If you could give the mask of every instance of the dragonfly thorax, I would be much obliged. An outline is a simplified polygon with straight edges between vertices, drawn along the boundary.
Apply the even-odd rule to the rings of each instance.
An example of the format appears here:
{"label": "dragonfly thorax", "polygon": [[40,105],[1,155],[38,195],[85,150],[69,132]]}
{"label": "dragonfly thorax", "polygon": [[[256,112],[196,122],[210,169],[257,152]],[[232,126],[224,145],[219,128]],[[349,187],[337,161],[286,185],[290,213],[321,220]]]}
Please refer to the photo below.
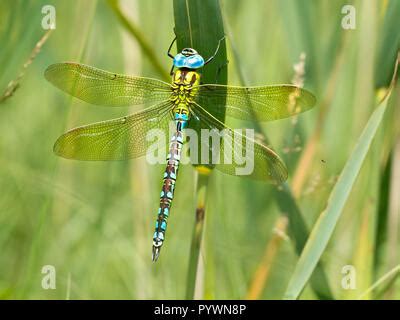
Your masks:
{"label": "dragonfly thorax", "polygon": [[173,74],[172,93],[170,100],[174,103],[174,107],[173,111],[175,120],[184,120],[189,121],[190,110],[190,106],[193,102],[195,97],[198,90],[198,86],[200,83],[200,75],[198,72],[184,68],[179,69]]}
{"label": "dragonfly thorax", "polygon": [[200,84],[200,73],[197,72],[193,70],[186,68],[180,68],[174,72],[173,77],[173,84],[180,86],[182,85],[183,86],[187,88],[191,88],[192,87]]}

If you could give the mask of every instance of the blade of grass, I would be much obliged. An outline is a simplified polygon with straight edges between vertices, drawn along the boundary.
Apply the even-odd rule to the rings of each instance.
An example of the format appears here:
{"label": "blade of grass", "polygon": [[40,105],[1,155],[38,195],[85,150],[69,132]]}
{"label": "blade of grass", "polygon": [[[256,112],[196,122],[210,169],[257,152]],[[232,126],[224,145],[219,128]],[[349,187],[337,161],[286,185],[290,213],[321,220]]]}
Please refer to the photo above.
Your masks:
{"label": "blade of grass", "polygon": [[307,2],[285,0],[278,2],[280,16],[283,22],[287,36],[287,40],[290,45],[290,49],[289,53],[293,56],[291,61],[296,61],[298,53],[306,51],[308,59],[315,62],[315,63],[307,65],[307,69],[306,72],[309,77],[315,80],[314,83],[318,85],[321,81],[318,81],[319,74],[317,69],[318,63],[316,62],[320,59],[316,53],[315,36],[316,32],[313,31],[313,21],[317,6]]}
{"label": "blade of grass", "polygon": [[[390,294],[393,289],[394,291],[394,286],[399,278],[400,272],[397,272],[386,284],[383,288],[378,291],[373,297],[374,300],[378,300],[388,293]],[[387,300],[386,298],[385,300]]]}
{"label": "blade of grass", "polygon": [[[292,240],[293,238],[296,253],[300,256],[304,249],[308,238],[310,234],[309,230],[290,188],[289,184],[285,183],[281,188],[275,190],[274,197],[276,199],[281,212],[287,216],[289,220],[289,233]],[[318,263],[313,273],[311,279],[311,284],[312,288],[320,299],[330,300],[334,299],[325,271],[321,262]]]}
{"label": "blade of grass", "polygon": [[339,53],[336,59],[327,83],[326,91],[324,97],[318,106],[319,112],[314,131],[310,137],[302,153],[292,180],[292,189],[295,197],[299,199],[302,190],[303,190],[306,179],[311,167],[317,151],[317,147],[320,140],[326,117],[329,111],[329,107],[335,95],[337,86],[339,79],[339,73],[343,66],[345,56],[346,55],[350,37],[346,33],[344,38],[340,44],[340,48]]}
{"label": "blade of grass", "polygon": [[392,32],[395,30],[399,30],[400,26],[400,21],[398,18],[400,10],[400,2],[396,0],[390,0],[385,9],[386,9],[382,31],[382,35],[379,39],[380,43],[378,47],[380,49],[377,56],[375,67],[375,88],[387,87],[390,83],[390,71],[396,59],[398,49],[400,46],[400,32]]}
{"label": "blade of grass", "polygon": [[121,9],[119,2],[119,0],[107,0],[110,7],[114,12],[118,18],[125,29],[135,38],[142,49],[145,55],[148,57],[154,68],[165,81],[170,81],[170,77],[163,64],[159,60],[154,51],[150,43],[140,29],[133,22],[128,19]]}
{"label": "blade of grass", "polygon": [[397,69],[400,58],[398,54],[391,85],[385,96],[371,116],[362,133],[333,190],[328,200],[327,208],[319,217],[313,229],[297,264],[294,272],[291,278],[285,294],[285,299],[297,299],[308,281],[324,250],[332,234],[360,170],[368,151],[382,120],[388,102],[395,84],[395,80],[397,76]]}
{"label": "blade of grass", "polygon": [[11,97],[20,86],[21,81],[25,74],[27,69],[32,63],[49,37],[53,29],[49,29],[41,38],[36,44],[30,55],[28,59],[23,65],[23,66],[16,79],[10,81],[5,90],[3,94],[0,98],[0,103],[2,103],[6,100]]}
{"label": "blade of grass", "polygon": [[246,299],[250,300],[254,300],[259,299],[265,287],[269,277],[272,265],[276,257],[276,255],[284,239],[288,237],[285,234],[288,222],[287,217],[282,216],[277,219],[274,230],[275,231],[265,250],[264,256],[255,273],[246,297]]}
{"label": "blade of grass", "polygon": [[[224,37],[223,23],[219,4],[218,0],[173,0],[175,24],[175,32],[177,39],[177,48],[179,52],[186,47],[190,47],[196,49],[207,60],[215,51],[219,41]],[[203,206],[206,201],[206,195],[205,190],[208,183],[208,177],[200,171],[197,181],[197,192],[198,206],[196,210],[196,218],[190,254],[187,280],[186,299],[193,299],[194,295],[197,275],[198,258],[203,229],[205,209]],[[202,80],[203,83],[215,83],[218,75],[218,84],[227,84],[227,68],[225,66],[227,61],[225,41],[222,40],[218,53],[211,63],[203,69]],[[199,132],[200,126],[196,124],[189,126]],[[218,103],[225,104],[225,98],[223,95]],[[221,115],[218,119],[224,122],[224,115]],[[204,109],[208,109],[209,105],[203,105]],[[199,170],[203,167],[197,167]]]}
{"label": "blade of grass", "polygon": [[203,230],[204,226],[205,211],[207,195],[207,188],[209,179],[209,175],[200,173],[197,172],[197,187],[196,191],[197,199],[197,203],[195,217],[195,222],[192,237],[189,260],[189,267],[187,279],[186,299],[193,299],[195,294],[195,290],[197,275],[198,264],[202,239]]}
{"label": "blade of grass", "polygon": [[[23,274],[20,279],[21,289],[15,293],[18,299],[25,299],[35,286],[36,276],[40,267],[39,260],[42,256],[42,253],[45,240],[46,231],[54,205],[63,201],[58,198],[57,193],[50,193],[44,198],[37,216],[37,223],[35,226],[35,232],[31,236],[29,250],[27,254],[26,266]],[[83,49],[86,44],[97,5],[97,1],[89,4],[80,3],[75,12],[81,13],[74,16],[74,22],[83,20],[83,14],[86,18],[85,23],[80,25],[79,26],[81,32],[79,37],[75,37],[75,47],[71,50],[73,56],[81,57],[83,53]],[[51,171],[51,176],[54,181],[58,180],[59,170],[59,163],[55,163]],[[57,40],[57,34],[55,33],[51,40]]]}
{"label": "blade of grass", "polygon": [[[352,264],[357,272],[357,287],[353,290],[345,290],[346,295],[344,299],[349,300],[356,298],[358,294],[370,286],[372,282],[372,272],[373,256],[371,252],[373,237],[370,237],[371,229],[374,220],[370,218],[375,215],[376,209],[372,201],[366,201],[365,205],[362,211],[361,223],[354,256]],[[371,299],[371,296],[365,296],[366,301],[367,300]]]}
{"label": "blade of grass", "polygon": [[395,267],[385,274],[380,278],[370,287],[357,298],[360,299],[365,299],[363,298],[369,295],[377,288],[383,283],[389,279],[396,279],[396,278],[400,273],[400,265],[395,266]]}
{"label": "blade of grass", "polygon": [[[387,229],[388,240],[387,247],[387,264],[389,268],[397,264],[399,260],[399,253],[398,246],[399,238],[400,208],[400,137],[399,137],[394,149],[392,163],[393,163],[390,181],[390,192]],[[387,299],[389,299],[389,295],[394,292],[389,291],[386,296]]]}
{"label": "blade of grass", "polygon": [[374,257],[374,264],[375,274],[377,274],[377,271],[382,262],[383,262],[386,249],[387,230],[388,222],[388,207],[389,203],[390,183],[391,174],[392,166],[391,158],[388,158],[384,167],[382,174],[381,183],[379,187],[379,200],[377,210],[377,219],[376,232],[373,251],[375,252]]}
{"label": "blade of grass", "polygon": [[[394,173],[392,172],[395,165],[394,161],[394,157],[396,146],[396,139],[399,139],[400,133],[398,124],[390,119],[399,119],[399,108],[400,94],[396,92],[397,107],[389,109],[385,116],[386,120],[385,130],[385,134],[383,142],[383,149],[386,166],[383,174],[379,197],[379,204],[378,221],[374,251],[375,255],[374,267],[376,276],[380,271],[379,266],[383,264],[388,269],[396,263],[387,261],[387,255],[391,252],[398,251],[396,247],[390,244],[388,249],[388,238],[393,236],[388,234],[396,227],[396,220],[390,221],[389,212],[389,207],[392,200],[390,194],[397,192],[391,189]],[[375,75],[374,82],[376,89],[387,86],[390,81],[390,69],[396,57],[396,53],[400,44],[400,34],[392,31],[399,28],[398,12],[400,12],[400,2],[391,0],[382,5],[383,24],[381,34],[379,38],[379,50],[377,54],[375,65]],[[389,240],[390,243],[394,242]]]}
{"label": "blade of grass", "polygon": [[[289,220],[289,230],[291,239],[294,241],[296,253],[300,255],[306,242],[309,232],[298,205],[289,185],[286,181],[280,188],[275,188],[273,191],[275,199],[281,211]],[[313,289],[320,299],[334,299],[324,270],[320,263],[319,263],[311,279]],[[225,15],[224,20],[227,32],[230,42],[237,73],[242,86],[247,86],[247,81],[245,75],[241,67],[240,58],[235,46],[235,42],[230,31],[230,25]],[[269,139],[263,130],[255,114],[253,116],[255,121],[253,122],[255,130],[262,138],[263,142],[268,144]]]}

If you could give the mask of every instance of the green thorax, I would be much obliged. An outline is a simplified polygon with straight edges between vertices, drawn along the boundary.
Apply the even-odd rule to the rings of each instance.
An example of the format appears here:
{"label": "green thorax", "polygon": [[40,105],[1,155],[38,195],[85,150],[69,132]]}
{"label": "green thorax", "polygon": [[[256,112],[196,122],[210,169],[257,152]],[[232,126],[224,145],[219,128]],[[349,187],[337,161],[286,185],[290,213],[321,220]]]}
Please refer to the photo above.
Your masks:
{"label": "green thorax", "polygon": [[193,102],[198,90],[198,86],[200,83],[200,74],[193,70],[184,68],[180,68],[174,72],[172,81],[173,93],[171,99],[174,103],[174,107],[173,112],[176,118],[177,114],[186,114],[189,119],[190,111],[189,107]]}

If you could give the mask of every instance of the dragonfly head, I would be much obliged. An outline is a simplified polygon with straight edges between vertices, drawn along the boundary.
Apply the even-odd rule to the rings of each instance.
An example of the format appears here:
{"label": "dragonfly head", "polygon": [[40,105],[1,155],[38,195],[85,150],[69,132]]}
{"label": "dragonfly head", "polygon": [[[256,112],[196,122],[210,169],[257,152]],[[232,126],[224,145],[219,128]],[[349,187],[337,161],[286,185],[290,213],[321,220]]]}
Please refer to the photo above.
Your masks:
{"label": "dragonfly head", "polygon": [[181,52],[176,55],[173,62],[174,66],[178,68],[182,68],[197,69],[203,67],[205,62],[202,56],[198,54],[198,53],[195,49],[191,48],[184,48]]}

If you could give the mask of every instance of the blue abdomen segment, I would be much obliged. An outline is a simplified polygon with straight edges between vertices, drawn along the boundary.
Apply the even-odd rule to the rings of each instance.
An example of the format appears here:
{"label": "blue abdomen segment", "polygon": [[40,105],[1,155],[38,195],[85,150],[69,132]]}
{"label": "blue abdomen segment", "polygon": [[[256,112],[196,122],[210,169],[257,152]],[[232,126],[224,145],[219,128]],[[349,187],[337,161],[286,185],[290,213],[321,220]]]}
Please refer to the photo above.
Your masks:
{"label": "blue abdomen segment", "polygon": [[189,56],[186,56],[180,53],[174,57],[173,63],[176,68],[182,68],[197,69],[203,67],[205,63],[203,57],[197,54]]}
{"label": "blue abdomen segment", "polygon": [[[161,246],[162,246],[165,239],[165,235],[169,213],[173,198],[178,170],[180,161],[182,145],[183,145],[183,139],[182,126],[188,121],[182,120],[189,116],[180,114],[179,117],[180,120],[176,120],[177,124],[177,132],[172,136],[169,151],[167,158],[167,165],[164,173],[163,184],[160,196],[160,205],[153,235],[153,261],[156,261],[159,255]],[[174,115],[177,117],[178,113]]]}
{"label": "blue abdomen segment", "polygon": [[188,121],[189,119],[188,115],[183,113],[179,113],[177,112],[174,117],[175,119],[175,121],[180,121],[178,120],[184,121]]}
{"label": "blue abdomen segment", "polygon": [[[188,114],[187,114],[176,112],[174,116],[174,118],[177,124],[178,128],[181,130],[187,127],[188,126],[188,122],[189,118]],[[178,136],[177,138],[179,138]]]}

